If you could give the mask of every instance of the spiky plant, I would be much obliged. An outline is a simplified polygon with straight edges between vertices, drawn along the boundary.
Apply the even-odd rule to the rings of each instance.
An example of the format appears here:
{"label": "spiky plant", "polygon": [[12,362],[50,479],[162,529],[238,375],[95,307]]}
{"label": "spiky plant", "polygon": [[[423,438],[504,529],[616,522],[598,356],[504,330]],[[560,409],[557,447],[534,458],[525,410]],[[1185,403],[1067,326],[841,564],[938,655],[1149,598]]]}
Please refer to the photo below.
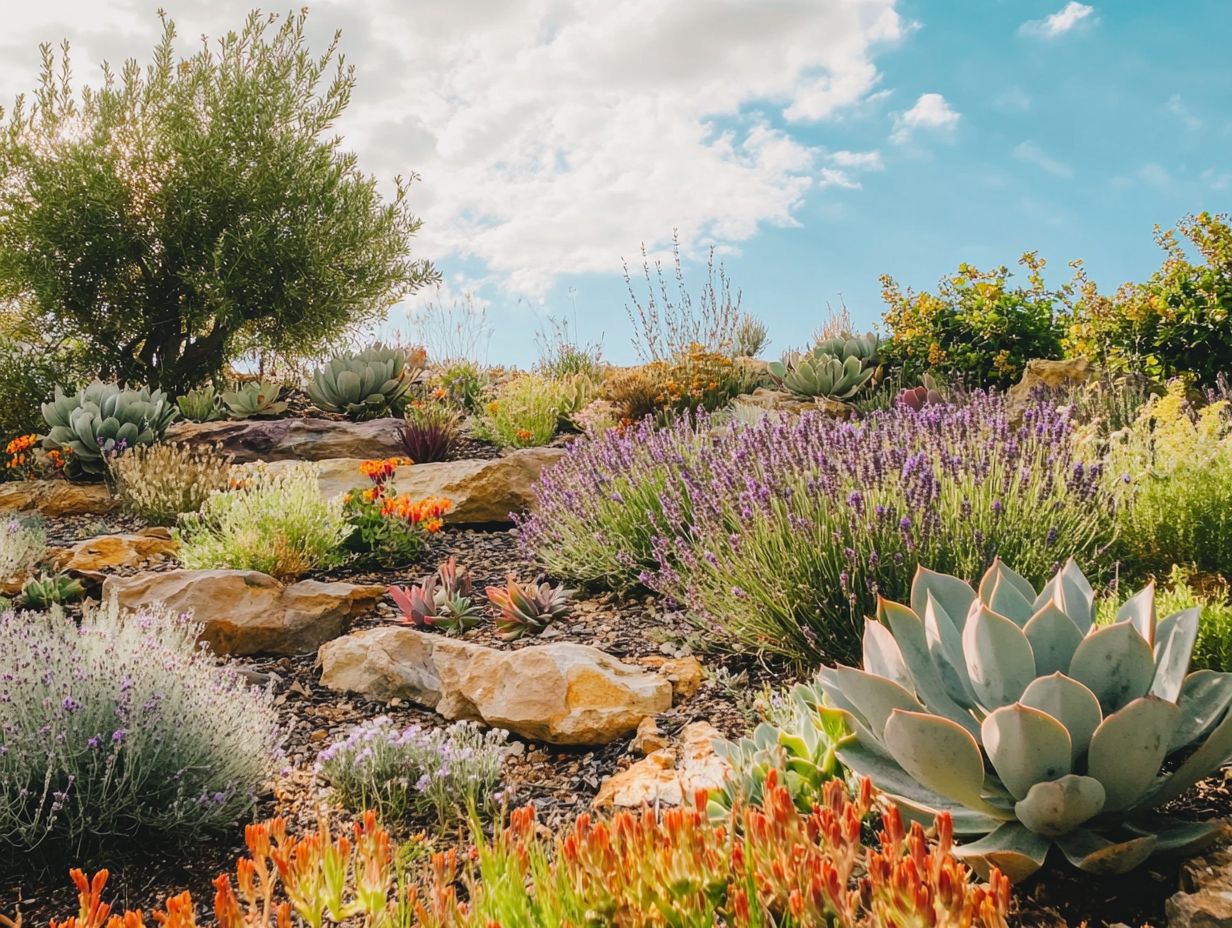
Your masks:
{"label": "spiky plant", "polygon": [[508,641],[516,640],[528,635],[539,635],[552,623],[566,616],[572,609],[574,592],[561,586],[554,586],[548,582],[521,584],[510,574],[504,588],[489,586],[486,591],[489,601],[498,611],[496,630],[498,635]]}

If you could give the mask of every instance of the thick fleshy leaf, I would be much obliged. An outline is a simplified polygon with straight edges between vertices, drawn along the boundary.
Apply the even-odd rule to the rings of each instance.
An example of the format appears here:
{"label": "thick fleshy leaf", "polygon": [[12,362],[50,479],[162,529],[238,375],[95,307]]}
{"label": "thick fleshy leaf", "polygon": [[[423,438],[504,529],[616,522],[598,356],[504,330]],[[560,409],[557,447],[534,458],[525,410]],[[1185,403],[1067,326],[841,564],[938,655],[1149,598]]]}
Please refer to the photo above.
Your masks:
{"label": "thick fleshy leaf", "polygon": [[1024,596],[1014,584],[1003,577],[998,577],[993,586],[989,598],[980,597],[988,609],[1008,618],[1021,628],[1033,614],[1032,599]]}
{"label": "thick fleshy leaf", "polygon": [[866,619],[863,640],[863,667],[866,671],[889,679],[907,689],[912,689],[911,680],[898,645],[889,629],[881,623],[872,619]]}
{"label": "thick fleshy leaf", "polygon": [[889,753],[880,742],[879,737],[873,735],[867,721],[859,710],[842,691],[833,669],[824,668],[818,672],[817,678],[825,695],[826,701],[837,711],[843,714],[845,722],[860,742],[888,759]]}
{"label": "thick fleshy leaf", "polygon": [[998,582],[1005,581],[1015,588],[1029,604],[1034,600],[1036,593],[1030,582],[1005,564],[999,557],[995,557],[992,564],[981,579],[978,591],[981,600],[988,604],[994,594],[994,588]]}
{"label": "thick fleshy leaf", "polygon": [[1071,738],[1061,722],[1038,709],[1016,703],[994,710],[984,719],[981,728],[983,746],[998,776],[1015,799],[1023,799],[1036,783],[1055,780],[1071,771]]}
{"label": "thick fleshy leaf", "polygon": [[911,610],[901,605],[883,600],[879,605],[881,617],[890,627],[912,679],[916,696],[928,709],[960,725],[974,737],[978,734],[979,727],[966,709],[961,706],[950,696],[930,655],[923,623]]}
{"label": "thick fleshy leaf", "polygon": [[1013,818],[1013,811],[1007,809],[1005,815],[995,816],[973,810],[962,805],[937,797],[939,804],[931,805],[915,802],[901,795],[882,791],[893,799],[908,826],[917,821],[926,829],[932,828],[938,813],[947,812],[950,816],[955,835],[970,835],[981,836],[987,834]]}
{"label": "thick fleshy leaf", "polygon": [[1155,644],[1155,587],[1153,580],[1127,600],[1117,611],[1115,618],[1116,623],[1127,623],[1134,627],[1148,644],[1153,648]]}
{"label": "thick fleshy leaf", "polygon": [[1214,772],[1232,759],[1232,710],[1225,713],[1221,720],[1196,750],[1165,780],[1151,791],[1139,804],[1140,808],[1154,808],[1178,797],[1197,781]]}
{"label": "thick fleshy leaf", "polygon": [[1099,813],[1105,805],[1105,789],[1095,778],[1068,774],[1055,781],[1035,783],[1024,798],[1016,804],[1015,810],[1018,820],[1031,831],[1052,838],[1069,833]]}
{"label": "thick fleshy leaf", "polygon": [[932,594],[960,632],[971,605],[976,600],[976,592],[967,582],[959,578],[930,570],[920,565],[917,569],[911,586],[910,605],[918,617],[923,617],[928,594]]}
{"label": "thick fleshy leaf", "polygon": [[1149,696],[1134,700],[1118,711],[1106,717],[1092,737],[1087,760],[1087,774],[1103,783],[1106,794],[1106,811],[1120,811],[1131,807],[1145,796],[1154,782],[1166,753],[1171,733],[1180,715],[1177,705],[1155,697]]}
{"label": "thick fleshy leaf", "polygon": [[1071,759],[1074,763],[1088,748],[1091,737],[1103,719],[1098,700],[1086,686],[1061,673],[1056,673],[1049,676],[1037,678],[1027,687],[1020,701],[1025,705],[1041,710],[1056,719],[1066,728],[1071,740]]}
{"label": "thick fleshy leaf", "polygon": [[1151,816],[1126,823],[1126,829],[1136,834],[1154,836],[1156,840],[1155,853],[1168,855],[1189,856],[1199,852],[1221,837],[1226,831],[1226,823],[1219,820],[1207,822],[1192,822],[1157,816]]}
{"label": "thick fleshy leaf", "polygon": [[1077,648],[1082,640],[1082,634],[1065,612],[1053,602],[1048,602],[1035,613],[1026,623],[1023,630],[1032,647],[1036,675],[1040,677],[1067,671]]}
{"label": "thick fleshy leaf", "polygon": [[972,689],[980,703],[989,710],[1017,701],[1035,675],[1035,661],[1031,646],[1021,628],[1011,620],[982,607],[969,618],[963,633],[963,648]]}
{"label": "thick fleshy leaf", "polygon": [[1073,866],[1084,871],[1099,875],[1113,875],[1127,873],[1142,864],[1154,852],[1156,841],[1154,835],[1133,838],[1123,841],[1113,842],[1084,828],[1053,840]]}
{"label": "thick fleshy leaf", "polygon": [[1061,608],[1084,636],[1093,625],[1093,614],[1094,592],[1089,582],[1071,556],[1062,569],[1045,586],[1033,604],[1036,612],[1047,602],[1052,601]]}
{"label": "thick fleshy leaf", "polygon": [[835,668],[834,675],[841,690],[858,709],[875,737],[884,742],[883,731],[887,720],[892,710],[899,709],[923,712],[924,708],[912,693],[890,679],[852,668],[839,666]]}
{"label": "thick fleshy leaf", "polygon": [[1152,649],[1132,625],[1123,623],[1101,627],[1087,635],[1076,650],[1068,675],[1087,686],[1098,698],[1105,716],[1147,693],[1155,672]]}
{"label": "thick fleshy leaf", "polygon": [[1196,641],[1201,611],[1201,607],[1193,607],[1166,617],[1157,626],[1154,654],[1156,669],[1150,690],[1152,694],[1171,701],[1177,701],[1188,670],[1192,650]]}
{"label": "thick fleshy leaf", "polygon": [[994,814],[981,795],[985,775],[983,757],[976,739],[958,724],[942,717],[926,713],[894,710],[885,725],[884,743],[899,766],[928,790],[972,808]]}
{"label": "thick fleshy leaf", "polygon": [[1181,712],[1181,718],[1173,733],[1169,748],[1169,753],[1184,747],[1209,732],[1219,721],[1232,703],[1232,675],[1203,669],[1188,675],[1184,681],[1177,701]]}
{"label": "thick fleshy leaf", "polygon": [[975,699],[970,683],[962,650],[961,633],[930,591],[926,597],[926,606],[923,614],[926,637],[930,653],[944,685],[953,699],[961,705],[974,705]]}
{"label": "thick fleshy leaf", "polygon": [[997,868],[1012,882],[1020,882],[1035,873],[1044,864],[1050,844],[1049,839],[1033,833],[1018,822],[1007,822],[981,839],[971,843],[959,845],[953,848],[953,855],[973,868],[983,879],[987,879],[992,868]]}

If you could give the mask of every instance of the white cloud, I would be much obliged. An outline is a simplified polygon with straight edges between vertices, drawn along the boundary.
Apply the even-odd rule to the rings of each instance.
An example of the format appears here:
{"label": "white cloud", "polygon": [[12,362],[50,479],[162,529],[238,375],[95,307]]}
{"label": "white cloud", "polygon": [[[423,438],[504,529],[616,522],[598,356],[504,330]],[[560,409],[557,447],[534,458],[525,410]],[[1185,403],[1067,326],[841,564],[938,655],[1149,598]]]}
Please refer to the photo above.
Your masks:
{"label": "white cloud", "polygon": [[[338,127],[365,169],[384,177],[414,171],[424,178],[412,191],[412,205],[425,221],[416,249],[425,256],[462,262],[479,276],[537,298],[562,275],[617,270],[621,256],[635,256],[642,241],[655,250],[678,228],[686,253],[696,253],[709,242],[740,242],[767,225],[789,225],[807,192],[820,186],[823,166],[851,173],[856,166],[826,161],[823,150],[797,136],[796,125],[833,118],[881,93],[875,55],[882,44],[900,40],[905,30],[892,0],[810,3],[793,0],[713,0],[709,3],[593,0],[317,0],[309,21],[318,48],[337,26],[359,82],[351,109]],[[160,26],[137,0],[61,0],[49,5],[25,4],[0,39],[0,102],[31,86],[37,71],[37,41],[73,37],[78,81],[96,82],[100,59],[147,58]],[[242,23],[249,0],[177,0],[173,7],[187,54],[201,32],[215,36]]]}
{"label": "white cloud", "polygon": [[1212,190],[1220,192],[1228,190],[1232,187],[1232,172],[1224,171],[1217,171],[1214,169],[1209,168],[1202,171],[1200,175],[1200,180],[1208,186]]}
{"label": "white cloud", "polygon": [[848,189],[861,189],[862,184],[851,176],[850,172],[837,168],[823,167],[819,174],[819,184],[822,188],[831,187],[838,187]]}
{"label": "white cloud", "polygon": [[920,96],[911,108],[895,117],[891,140],[898,143],[906,143],[918,130],[941,131],[953,130],[962,116],[953,109],[943,95],[936,93],[925,93]]}
{"label": "white cloud", "polygon": [[1189,109],[1179,94],[1174,94],[1168,99],[1167,110],[1189,129],[1194,130],[1201,128],[1203,124],[1202,120]]}
{"label": "white cloud", "polygon": [[1093,6],[1071,0],[1062,9],[1039,20],[1027,21],[1020,26],[1019,34],[1047,39],[1057,38],[1082,26],[1093,25],[1097,20]]}
{"label": "white cloud", "polygon": [[874,171],[884,170],[884,165],[880,151],[874,150],[860,152],[845,150],[839,150],[829,154],[828,159],[840,167]]}
{"label": "white cloud", "polygon": [[1073,169],[1067,164],[1053,157],[1031,141],[1025,141],[1018,144],[1013,151],[1014,156],[1023,161],[1033,164],[1046,172],[1058,177],[1068,179],[1073,177]]}
{"label": "white cloud", "polygon": [[1017,113],[1025,112],[1031,109],[1032,103],[1031,98],[1019,87],[1013,86],[998,94],[993,101],[994,107],[1004,112]]}
{"label": "white cloud", "polygon": [[854,175],[863,172],[873,172],[885,170],[881,154],[878,150],[861,151],[839,150],[824,154],[824,159],[828,164],[821,168],[818,176],[820,188],[837,187],[849,189],[861,189],[862,184]]}

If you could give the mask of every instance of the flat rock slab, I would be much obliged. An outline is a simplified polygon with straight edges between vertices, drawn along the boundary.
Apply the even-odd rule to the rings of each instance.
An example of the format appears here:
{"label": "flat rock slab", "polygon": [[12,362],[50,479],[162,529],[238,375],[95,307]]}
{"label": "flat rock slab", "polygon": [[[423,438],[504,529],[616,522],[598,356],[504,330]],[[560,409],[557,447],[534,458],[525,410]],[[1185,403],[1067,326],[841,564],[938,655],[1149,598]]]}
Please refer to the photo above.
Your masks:
{"label": "flat rock slab", "polygon": [[238,464],[261,461],[300,460],[319,461],[336,458],[382,458],[404,453],[400,441],[401,419],[389,417],[360,422],[310,417],[291,418],[198,423],[176,422],[167,430],[166,439],[197,445],[218,445],[223,452],[232,455]]}
{"label": "flat rock slab", "polygon": [[180,548],[167,529],[151,529],[137,534],[118,534],[104,535],[82,541],[69,548],[53,549],[47,553],[58,570],[91,573],[102,571],[146,566],[175,556]]}
{"label": "flat rock slab", "polygon": [[51,518],[84,515],[102,515],[118,507],[118,502],[103,483],[77,483],[64,480],[35,480],[0,483],[0,512],[38,513]]}
{"label": "flat rock slab", "polygon": [[107,577],[101,590],[104,603],[114,595],[121,607],[132,609],[161,603],[174,612],[190,612],[203,627],[201,638],[218,654],[235,655],[271,654],[290,655],[309,653],[343,633],[355,616],[373,608],[385,594],[384,586],[306,580],[286,585],[261,572],[237,570],[182,570],[147,572],[128,577]]}
{"label": "flat rock slab", "polygon": [[[399,493],[408,493],[414,497],[436,496],[451,499],[453,507],[445,518],[448,525],[498,524],[511,522],[511,514],[529,511],[535,502],[531,488],[544,468],[556,463],[564,453],[562,448],[547,447],[518,450],[496,459],[476,459],[406,466],[396,469],[392,482]],[[321,491],[326,498],[332,498],[353,489],[372,486],[358,469],[363,458],[343,458],[316,462]],[[273,469],[294,466],[289,462],[272,464]]]}
{"label": "flat rock slab", "polygon": [[564,642],[500,650],[403,626],[392,625],[363,630],[325,644],[319,651],[323,685],[333,690],[356,693],[381,701],[399,697],[434,709],[445,718],[480,721],[527,738],[560,745],[601,745],[633,733],[642,719],[666,710],[671,705],[672,687],[664,677],[624,664],[594,647]]}

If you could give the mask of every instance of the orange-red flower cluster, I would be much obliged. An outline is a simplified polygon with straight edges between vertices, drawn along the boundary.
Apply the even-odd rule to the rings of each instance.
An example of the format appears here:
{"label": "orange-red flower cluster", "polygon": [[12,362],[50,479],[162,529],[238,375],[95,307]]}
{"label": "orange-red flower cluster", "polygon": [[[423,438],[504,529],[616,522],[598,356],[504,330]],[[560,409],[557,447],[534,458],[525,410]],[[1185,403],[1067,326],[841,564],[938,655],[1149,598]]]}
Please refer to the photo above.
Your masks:
{"label": "orange-red flower cluster", "polygon": [[26,434],[13,439],[5,447],[6,460],[5,469],[24,479],[34,479],[40,475],[40,470],[45,471],[49,465],[52,477],[58,475],[62,472],[66,456],[70,453],[67,448],[63,452],[56,450],[47,452],[45,462],[41,461],[34,451],[39,441],[39,436],[35,434]]}
{"label": "orange-red flower cluster", "polygon": [[362,473],[378,486],[382,485],[391,478],[398,467],[414,464],[409,457],[395,456],[390,458],[363,460],[359,466]]}
{"label": "orange-red flower cluster", "polygon": [[452,501],[446,498],[428,497],[416,500],[408,494],[400,494],[386,499],[382,502],[381,513],[382,517],[400,519],[412,525],[421,525],[428,533],[435,533],[443,527],[443,517],[452,507]]}

